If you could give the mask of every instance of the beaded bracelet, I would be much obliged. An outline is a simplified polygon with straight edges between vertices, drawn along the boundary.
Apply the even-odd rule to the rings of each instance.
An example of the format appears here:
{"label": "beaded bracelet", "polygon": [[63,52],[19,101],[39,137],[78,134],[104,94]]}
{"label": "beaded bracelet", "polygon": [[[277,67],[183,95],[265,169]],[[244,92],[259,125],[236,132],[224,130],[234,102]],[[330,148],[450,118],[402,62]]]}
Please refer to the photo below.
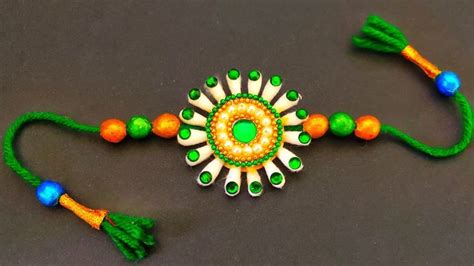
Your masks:
{"label": "beaded bracelet", "polygon": [[303,169],[302,160],[287,148],[284,144],[306,146],[314,139],[322,137],[328,131],[339,137],[355,136],[366,141],[374,139],[381,133],[387,134],[409,145],[414,149],[433,157],[447,157],[456,155],[466,149],[472,138],[472,112],[470,104],[458,90],[461,82],[454,72],[442,71],[422,56],[412,47],[399,29],[376,16],[369,16],[361,31],[361,36],[353,36],[352,41],[356,47],[387,53],[399,53],[422,69],[429,78],[433,79],[439,92],[456,103],[461,114],[463,129],[462,136],[457,144],[446,148],[427,145],[409,136],[393,126],[383,124],[373,115],[362,116],[355,120],[349,114],[342,112],[335,113],[328,118],[320,114],[309,114],[307,110],[294,108],[302,98],[300,93],[292,89],[287,91],[274,101],[282,86],[282,78],[277,75],[270,77],[260,94],[263,78],[259,71],[253,70],[248,74],[247,92],[242,92],[240,72],[235,68],[227,72],[226,79],[230,94],[226,94],[222,82],[214,75],[205,81],[204,88],[215,101],[209,99],[200,89],[194,88],[188,92],[188,102],[208,115],[204,116],[191,108],[184,108],[178,116],[167,113],[161,114],[152,123],[145,116],[133,116],[126,124],[118,119],[109,119],[101,123],[100,127],[82,124],[64,116],[47,112],[31,112],[22,115],[13,122],[4,136],[3,157],[6,164],[26,182],[36,188],[36,195],[41,204],[48,207],[60,205],[71,211],[94,228],[106,232],[127,259],[134,261],[144,258],[147,254],[147,248],[154,245],[154,237],[148,232],[154,225],[153,219],[127,216],[102,209],[90,209],[73,200],[58,182],[42,179],[25,168],[18,160],[13,150],[15,138],[25,124],[37,121],[48,121],[76,131],[99,135],[108,142],[119,144],[127,135],[133,139],[143,139],[153,133],[162,138],[177,138],[178,143],[184,146],[204,145],[188,150],[185,159],[188,166],[195,166],[213,157],[197,177],[197,183],[201,186],[208,186],[214,183],[223,167],[229,168],[224,187],[227,195],[233,197],[240,193],[241,185],[241,173],[245,172],[248,193],[253,197],[262,196],[263,188],[259,170],[263,169],[271,185],[275,188],[282,188],[285,183],[285,175],[272,161],[277,157],[289,171],[297,172]]}

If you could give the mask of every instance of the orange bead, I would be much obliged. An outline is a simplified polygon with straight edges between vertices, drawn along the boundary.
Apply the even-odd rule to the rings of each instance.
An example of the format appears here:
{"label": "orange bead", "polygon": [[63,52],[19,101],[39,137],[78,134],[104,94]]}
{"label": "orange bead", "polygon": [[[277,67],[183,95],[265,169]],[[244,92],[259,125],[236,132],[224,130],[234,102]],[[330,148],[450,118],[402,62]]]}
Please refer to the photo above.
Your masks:
{"label": "orange bead", "polygon": [[120,120],[118,119],[109,119],[102,122],[100,128],[100,134],[102,138],[109,142],[113,143],[117,143],[123,140],[127,134],[126,131],[126,124]]}
{"label": "orange bead", "polygon": [[371,115],[367,115],[361,117],[356,120],[356,128],[354,132],[355,135],[359,138],[366,140],[371,140],[375,138],[379,135],[380,131],[381,125],[380,121],[375,117]]}
{"label": "orange bead", "polygon": [[303,124],[303,129],[310,134],[312,138],[316,139],[321,137],[327,132],[329,123],[327,117],[321,114],[311,114],[308,118]]}
{"label": "orange bead", "polygon": [[164,113],[160,115],[153,121],[153,130],[152,128],[153,133],[160,137],[167,138],[172,138],[176,136],[179,130],[180,126],[180,121],[178,117],[176,115],[168,113]]}

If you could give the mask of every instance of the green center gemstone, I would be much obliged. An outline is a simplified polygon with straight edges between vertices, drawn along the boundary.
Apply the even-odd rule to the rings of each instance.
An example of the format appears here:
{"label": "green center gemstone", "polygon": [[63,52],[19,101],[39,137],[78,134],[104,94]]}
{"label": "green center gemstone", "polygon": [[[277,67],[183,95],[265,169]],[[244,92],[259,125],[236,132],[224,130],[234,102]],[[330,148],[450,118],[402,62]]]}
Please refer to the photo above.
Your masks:
{"label": "green center gemstone", "polygon": [[298,169],[300,168],[302,164],[301,159],[297,157],[294,157],[290,159],[289,164],[290,168],[294,170]]}
{"label": "green center gemstone", "polygon": [[228,183],[227,183],[225,188],[228,194],[233,195],[237,193],[239,189],[239,185],[236,182],[232,181]]}
{"label": "green center gemstone", "polygon": [[351,135],[354,130],[356,126],[355,122],[349,114],[342,112],[337,112],[330,116],[329,121],[330,127],[330,131],[335,135],[341,137],[345,137]]}
{"label": "green center gemstone", "polygon": [[311,135],[310,137],[309,133],[305,132],[301,132],[298,137],[299,141],[303,144],[308,144],[311,140]]}
{"label": "green center gemstone", "polygon": [[243,143],[248,143],[254,139],[256,137],[257,133],[257,128],[255,124],[252,121],[244,119],[242,119],[235,122],[232,129],[232,133],[236,140]]}
{"label": "green center gemstone", "polygon": [[186,108],[184,109],[183,110],[181,116],[182,114],[182,116],[185,120],[189,120],[193,118],[194,114],[194,110],[190,108]]}
{"label": "green center gemstone", "polygon": [[205,171],[200,174],[199,179],[202,184],[209,184],[211,182],[212,178],[212,174],[210,172],[206,171]]}
{"label": "green center gemstone", "polygon": [[259,71],[257,70],[253,70],[249,72],[249,79],[253,81],[255,81],[259,79],[261,75]]}
{"label": "green center gemstone", "polygon": [[152,126],[150,122],[147,118],[143,116],[137,115],[138,116],[133,116],[127,123],[127,132],[129,136],[135,139],[139,139],[147,137],[150,133],[152,128]]}
{"label": "green center gemstone", "polygon": [[299,97],[299,95],[297,91],[295,90],[289,90],[286,94],[287,99],[291,101],[296,101]]}
{"label": "green center gemstone", "polygon": [[306,119],[308,117],[308,113],[306,109],[301,108],[296,111],[296,116],[300,119]]}
{"label": "green center gemstone", "polygon": [[188,161],[194,162],[198,160],[200,156],[199,151],[198,151],[194,149],[195,150],[192,150],[188,151],[187,156],[187,158],[190,160]]}
{"label": "green center gemstone", "polygon": [[197,100],[200,97],[201,93],[199,89],[195,88],[194,88],[190,90],[188,94],[189,98],[193,100]]}
{"label": "green center gemstone", "polygon": [[189,138],[191,136],[191,132],[189,128],[181,128],[179,131],[179,136],[180,138],[185,140]]}
{"label": "green center gemstone", "polygon": [[250,184],[249,189],[252,194],[258,194],[262,191],[263,187],[261,183],[257,181],[255,181]]}
{"label": "green center gemstone", "polygon": [[272,174],[271,174],[270,178],[270,182],[274,185],[278,185],[282,183],[283,179],[283,175],[281,173],[276,172]]}
{"label": "green center gemstone", "polygon": [[228,76],[231,80],[235,80],[239,78],[240,76],[240,72],[236,69],[234,68],[228,71]]}
{"label": "green center gemstone", "polygon": [[271,77],[270,81],[273,86],[280,86],[282,82],[282,80],[280,76],[279,75],[275,75]]}
{"label": "green center gemstone", "polygon": [[207,80],[206,81],[206,85],[210,88],[211,88],[215,87],[218,83],[218,79],[216,77],[212,76],[210,78],[209,76]]}

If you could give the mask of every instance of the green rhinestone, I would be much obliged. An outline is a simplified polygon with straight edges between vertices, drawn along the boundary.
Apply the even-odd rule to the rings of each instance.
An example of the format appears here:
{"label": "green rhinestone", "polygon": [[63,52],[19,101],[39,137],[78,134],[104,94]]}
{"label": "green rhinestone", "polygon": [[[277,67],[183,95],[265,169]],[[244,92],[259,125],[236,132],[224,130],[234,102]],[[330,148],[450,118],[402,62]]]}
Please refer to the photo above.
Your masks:
{"label": "green rhinestone", "polygon": [[201,93],[199,89],[195,88],[194,88],[190,90],[188,94],[189,98],[193,100],[197,100],[200,97]]}
{"label": "green rhinestone", "polygon": [[310,137],[309,133],[305,132],[301,132],[298,137],[299,141],[303,144],[308,144],[311,140],[311,135]]}
{"label": "green rhinestone", "polygon": [[289,90],[286,94],[287,99],[291,101],[296,101],[299,97],[299,95],[297,91],[295,90]]}
{"label": "green rhinestone", "polygon": [[301,108],[296,111],[296,116],[300,119],[306,119],[308,117],[308,113],[306,109]]}
{"label": "green rhinestone", "polygon": [[133,116],[127,123],[127,132],[129,136],[135,139],[139,139],[147,137],[150,133],[152,129],[152,126],[150,122],[147,118],[143,116],[137,115],[138,116]]}
{"label": "green rhinestone", "polygon": [[280,86],[282,84],[282,80],[280,76],[279,75],[275,75],[271,77],[270,81],[273,86]]}
{"label": "green rhinestone", "polygon": [[179,131],[179,136],[180,138],[185,140],[189,138],[191,136],[191,132],[189,128],[181,128]]}
{"label": "green rhinestone", "polygon": [[253,81],[255,81],[259,79],[261,75],[259,71],[257,70],[253,70],[249,72],[249,79]]}
{"label": "green rhinestone", "polygon": [[261,183],[257,181],[252,182],[249,186],[249,189],[252,194],[258,194],[262,191],[263,187]]}
{"label": "green rhinestone", "polygon": [[228,194],[233,195],[235,195],[239,190],[239,186],[236,182],[232,181],[231,181],[226,184],[225,188]]}
{"label": "green rhinestone", "polygon": [[194,110],[190,108],[187,108],[183,109],[181,114],[182,116],[185,120],[189,120],[193,118],[194,114]]}
{"label": "green rhinestone", "polygon": [[239,78],[240,77],[240,73],[239,70],[238,70],[234,68],[230,69],[228,72],[228,76],[231,80],[235,80]]}
{"label": "green rhinestone", "polygon": [[283,179],[283,175],[280,173],[276,172],[271,174],[270,179],[271,184],[276,185],[278,185],[282,183]]}
{"label": "green rhinestone", "polygon": [[297,157],[294,157],[289,160],[289,165],[291,169],[296,170],[300,168],[302,164],[301,159]]}
{"label": "green rhinestone", "polygon": [[236,140],[237,140],[243,143],[248,143],[254,139],[257,135],[257,128],[255,124],[252,121],[244,119],[242,119],[235,122],[232,129],[232,133]]}
{"label": "green rhinestone", "polygon": [[206,171],[202,172],[199,176],[200,182],[203,184],[209,184],[212,180],[212,174],[210,172]]}
{"label": "green rhinestone", "polygon": [[188,160],[192,162],[196,162],[199,158],[200,156],[199,151],[198,151],[194,149],[189,151],[188,150],[187,156]]}
{"label": "green rhinestone", "polygon": [[341,137],[345,137],[350,135],[354,130],[356,126],[355,122],[349,114],[342,112],[337,112],[330,116],[329,120],[330,128],[331,133],[332,133],[337,136]]}
{"label": "green rhinestone", "polygon": [[205,82],[207,87],[211,88],[215,87],[218,83],[218,79],[215,76],[211,76],[207,78],[206,82]]}

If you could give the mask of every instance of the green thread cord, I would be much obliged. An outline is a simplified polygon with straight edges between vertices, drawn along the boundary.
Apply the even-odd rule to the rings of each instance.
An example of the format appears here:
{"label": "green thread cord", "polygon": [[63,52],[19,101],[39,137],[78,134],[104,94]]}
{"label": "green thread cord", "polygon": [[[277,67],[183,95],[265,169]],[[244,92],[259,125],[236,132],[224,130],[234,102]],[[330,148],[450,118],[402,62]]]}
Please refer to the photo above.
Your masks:
{"label": "green thread cord", "polygon": [[353,44],[357,47],[385,53],[399,53],[408,45],[408,41],[402,32],[395,26],[387,22],[381,18],[374,15],[370,15],[361,29],[361,36],[353,36],[352,39]]}
{"label": "green thread cord", "polygon": [[461,114],[463,126],[462,134],[460,139],[458,143],[450,147],[442,148],[444,147],[433,147],[423,143],[411,137],[407,134],[392,126],[388,125],[382,125],[381,130],[382,133],[388,134],[404,142],[416,150],[422,152],[431,156],[440,158],[444,157],[448,157],[456,155],[460,153],[466,149],[470,143],[472,139],[473,129],[473,117],[472,110],[470,104],[467,100],[462,94],[458,92],[453,97],[453,99],[458,106]]}
{"label": "green thread cord", "polygon": [[22,115],[15,120],[6,131],[3,144],[3,158],[6,164],[26,182],[34,187],[39,186],[42,181],[40,177],[35,175],[23,166],[18,160],[14,151],[14,142],[16,137],[24,125],[36,121],[48,121],[68,128],[79,132],[94,133],[99,133],[99,129],[98,127],[81,124],[65,116],[64,116],[49,112],[30,112]]}

